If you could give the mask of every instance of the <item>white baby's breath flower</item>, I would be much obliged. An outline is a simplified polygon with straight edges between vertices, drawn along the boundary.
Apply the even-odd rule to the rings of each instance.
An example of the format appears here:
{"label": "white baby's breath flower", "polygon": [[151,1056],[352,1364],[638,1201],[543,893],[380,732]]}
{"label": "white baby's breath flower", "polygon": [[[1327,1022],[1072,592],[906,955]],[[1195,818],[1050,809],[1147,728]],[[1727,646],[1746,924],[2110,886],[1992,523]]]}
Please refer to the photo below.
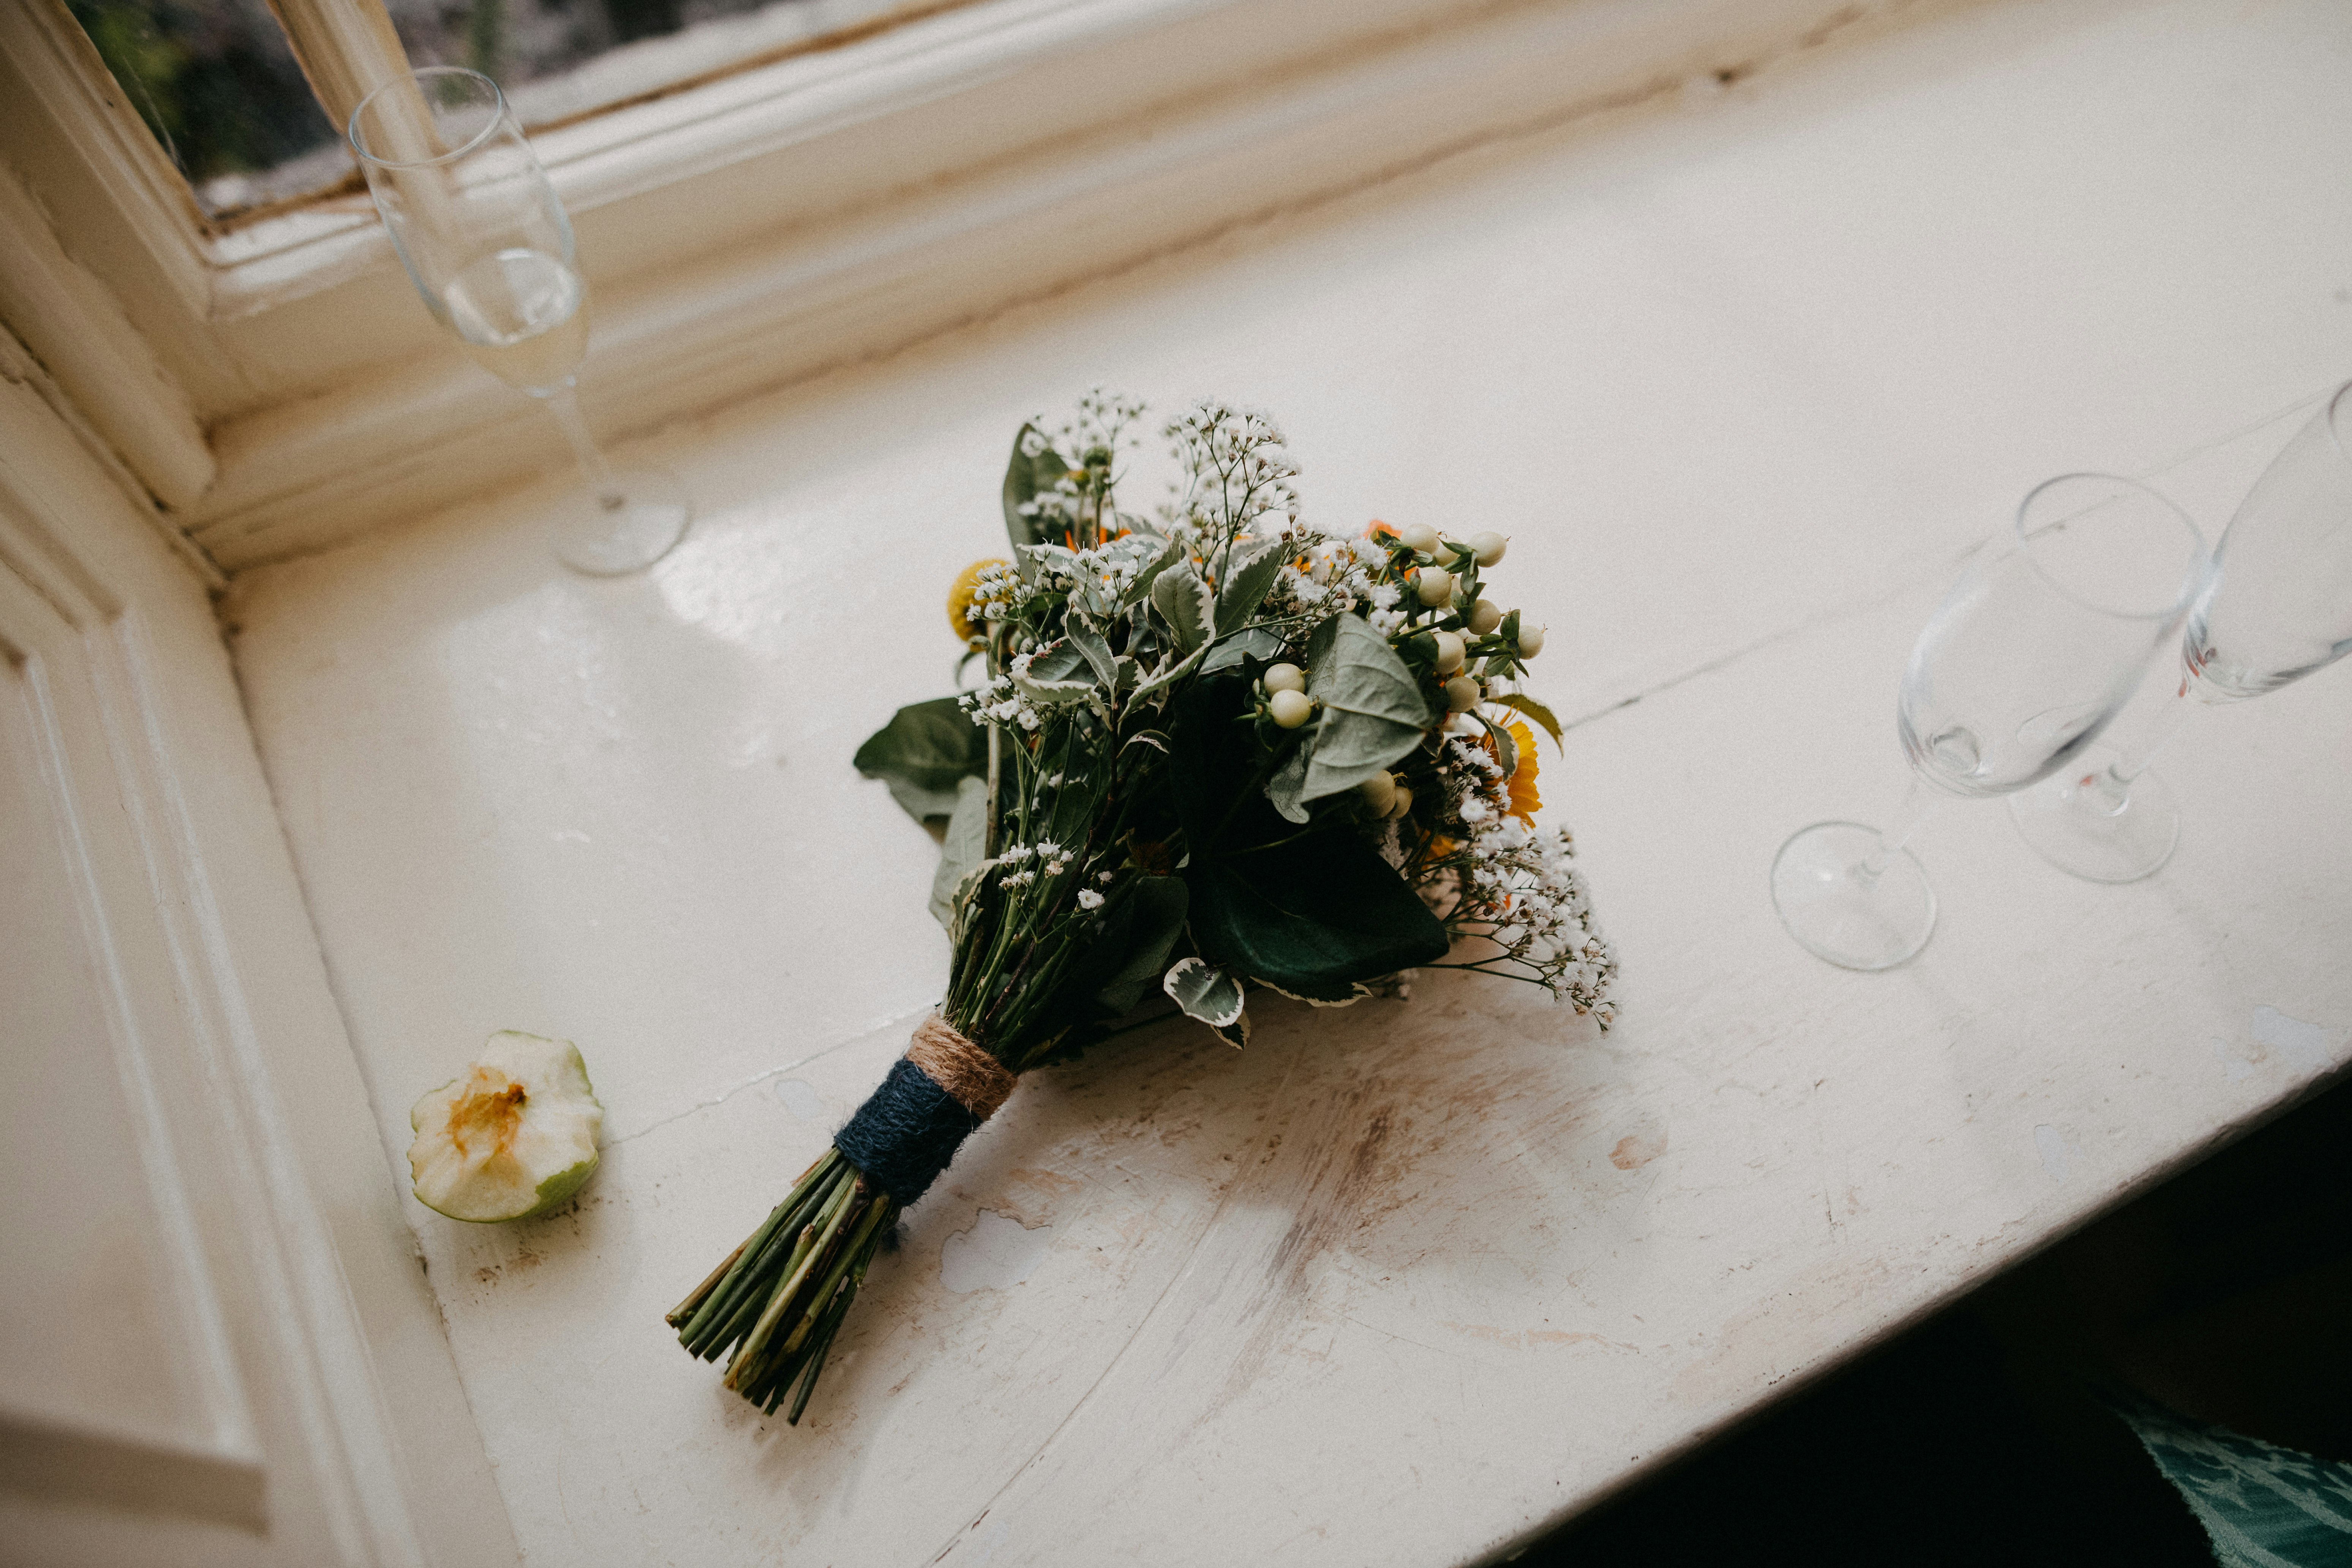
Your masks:
{"label": "white baby's breath flower", "polygon": [[1081,909],[1091,910],[1101,908],[1106,901],[1103,895],[1090,889],[1080,889],[1076,897],[1076,902]]}

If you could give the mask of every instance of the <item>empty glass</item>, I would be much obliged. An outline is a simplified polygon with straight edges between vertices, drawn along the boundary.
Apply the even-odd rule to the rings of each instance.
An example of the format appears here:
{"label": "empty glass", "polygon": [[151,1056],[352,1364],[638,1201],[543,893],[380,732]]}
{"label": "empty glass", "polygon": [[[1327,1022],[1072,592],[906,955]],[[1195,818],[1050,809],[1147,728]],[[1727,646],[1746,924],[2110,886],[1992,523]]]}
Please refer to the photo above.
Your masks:
{"label": "empty glass", "polygon": [[2085,473],[2051,479],[2026,496],[2011,529],[1980,551],[1922,632],[1906,664],[1896,713],[1899,736],[1916,776],[1897,826],[1885,833],[1850,822],[1820,823],[1794,834],[1779,851],[1770,874],[1775,907],[1790,934],[1816,955],[1851,969],[1883,970],[1916,953],[1933,930],[1937,901],[1923,868],[1904,845],[1939,798],[2001,795],[2032,786],[2079,752],[2134,692],[2154,652],[2178,623],[2207,566],[2203,542],[2190,519],[2162,497],[2128,480]]}
{"label": "empty glass", "polygon": [[2199,706],[2249,699],[2296,680],[2352,651],[2352,383],[2335,393],[2271,463],[2242,503],[2215,550],[2213,570],[2190,608],[2181,644],[2181,678],[2175,697],[2130,744],[2084,758],[2085,763],[2011,800],[2011,817],[2028,843],[2053,865],[2086,879],[2124,883],[2150,875],[2168,860],[2179,837],[2179,813],[2171,792],[2148,760]]}
{"label": "empty glass", "polygon": [[354,110],[347,132],[401,261],[426,305],[478,363],[546,405],[572,447],[588,489],[559,520],[553,548],[564,563],[584,573],[607,576],[641,569],[661,557],[683,535],[691,506],[677,479],[651,469],[615,474],[597,449],[578,405],[573,381],[587,345],[589,306],[568,216],[495,82],[475,71],[436,66],[385,84]]}

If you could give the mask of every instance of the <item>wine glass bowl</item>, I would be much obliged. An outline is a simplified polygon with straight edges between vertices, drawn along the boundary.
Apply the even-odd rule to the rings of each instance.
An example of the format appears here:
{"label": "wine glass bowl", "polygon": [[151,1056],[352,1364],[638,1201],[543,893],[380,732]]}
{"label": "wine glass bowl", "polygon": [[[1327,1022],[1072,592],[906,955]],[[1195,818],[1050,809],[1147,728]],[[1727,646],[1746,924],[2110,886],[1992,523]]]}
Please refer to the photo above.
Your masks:
{"label": "wine glass bowl", "polygon": [[1816,824],[1790,837],[1775,858],[1770,885],[1781,921],[1801,944],[1827,961],[1861,971],[1888,968],[1916,953],[1932,932],[1937,905],[1924,868],[1903,846],[1937,796],[1990,796],[2019,792],[2049,776],[2078,754],[2132,695],[2154,653],[2176,627],[2208,564],[2201,536],[2183,511],[2142,485],[2108,476],[2075,474],[2049,480],[2026,496],[2010,530],[1978,553],[1924,627],[1907,660],[1897,702],[1897,734],[1917,781],[1899,827],[1890,834],[1846,822]]}
{"label": "wine glass bowl", "polygon": [[2191,606],[2183,641],[2184,663],[2192,684],[2209,702],[2254,698],[2301,679],[2352,651],[2352,384],[2347,384],[2302,427],[2256,481],[2217,546],[2211,580]]}
{"label": "wine glass bowl", "polygon": [[2010,801],[2012,821],[2030,846],[2057,868],[2088,880],[2118,883],[2147,878],[2167,862],[2179,837],[2179,814],[2170,788],[2148,765],[2149,759],[2198,707],[2253,698],[2301,679],[2352,651],[2352,383],[2346,384],[2302,426],[2252,486],[2215,548],[2212,567],[2191,601],[2180,643],[2180,674],[2174,698],[2137,739]]}
{"label": "wine glass bowl", "polygon": [[2202,557],[2202,543],[2184,512],[2129,480],[2077,473],[2038,486],[2021,504],[2010,541],[1981,554],[1947,596],[1921,634],[1907,662],[1897,707],[1898,733],[1908,759],[1927,780],[1957,795],[1990,796],[2026,788],[2065,764],[2136,690],[2151,654],[2181,614],[2188,563]]}
{"label": "wine glass bowl", "polygon": [[575,377],[589,343],[590,301],[567,213],[494,81],[472,70],[436,66],[388,82],[363,99],[352,114],[347,134],[402,265],[426,307],[475,362],[545,405],[564,433],[586,480],[588,493],[567,507],[555,532],[555,552],[569,565],[591,574],[617,574],[647,566],[677,542],[690,518],[690,506],[676,479],[652,470],[615,474],[598,450],[576,401]]}

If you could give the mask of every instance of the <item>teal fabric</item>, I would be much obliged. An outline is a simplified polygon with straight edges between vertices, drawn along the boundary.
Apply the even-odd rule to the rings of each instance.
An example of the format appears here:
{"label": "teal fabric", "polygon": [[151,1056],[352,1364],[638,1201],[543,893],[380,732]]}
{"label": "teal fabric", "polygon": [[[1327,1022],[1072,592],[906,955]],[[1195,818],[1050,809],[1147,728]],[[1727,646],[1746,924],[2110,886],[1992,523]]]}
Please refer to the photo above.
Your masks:
{"label": "teal fabric", "polygon": [[2182,1495],[2205,1529],[2222,1568],[2352,1568],[2352,1465],[2326,1460],[2214,1426],[2197,1425],[2152,1405],[2136,1401],[2116,1405],[2160,1470]]}

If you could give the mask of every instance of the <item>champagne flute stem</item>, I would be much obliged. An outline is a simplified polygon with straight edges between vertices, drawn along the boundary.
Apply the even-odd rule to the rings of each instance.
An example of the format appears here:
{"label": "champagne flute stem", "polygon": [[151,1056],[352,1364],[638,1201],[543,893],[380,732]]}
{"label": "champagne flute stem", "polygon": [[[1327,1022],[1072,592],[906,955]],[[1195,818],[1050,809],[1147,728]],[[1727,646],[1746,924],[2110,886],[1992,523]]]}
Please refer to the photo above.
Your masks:
{"label": "champagne flute stem", "polygon": [[[2126,800],[2129,784],[2148,768],[2154,756],[2178,731],[2195,710],[2185,668],[2177,692],[2139,731],[2105,771],[2101,784],[2111,784],[2124,790]],[[2119,806],[2125,802],[2119,798],[2114,804]]]}
{"label": "champagne flute stem", "polygon": [[1892,857],[1902,849],[1927,817],[1947,798],[1915,774],[1892,826],[1881,832],[1877,848],[1853,868],[1853,876],[1872,881],[1884,873]]}
{"label": "champagne flute stem", "polygon": [[568,377],[560,386],[533,393],[546,407],[566,436],[585,481],[600,505],[608,511],[618,510],[627,500],[614,474],[596,445],[579,405],[573,381]]}

